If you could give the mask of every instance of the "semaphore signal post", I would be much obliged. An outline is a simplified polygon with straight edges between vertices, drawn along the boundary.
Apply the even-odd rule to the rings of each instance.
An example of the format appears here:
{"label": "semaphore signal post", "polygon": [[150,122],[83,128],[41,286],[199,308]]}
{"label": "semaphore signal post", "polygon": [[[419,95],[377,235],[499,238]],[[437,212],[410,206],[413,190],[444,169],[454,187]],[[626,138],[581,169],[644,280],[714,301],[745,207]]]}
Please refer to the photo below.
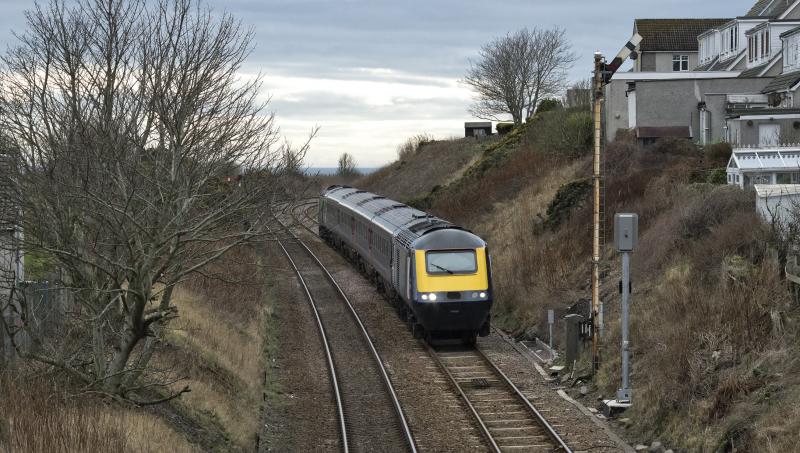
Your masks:
{"label": "semaphore signal post", "polygon": [[603,126],[603,114],[604,88],[610,81],[614,74],[629,57],[633,59],[637,57],[634,51],[643,38],[639,35],[635,34],[610,63],[606,63],[600,52],[594,53],[593,104],[594,138],[593,178],[593,221],[592,268],[592,302],[591,309],[592,331],[592,356],[593,370],[598,370],[600,362],[600,340],[603,329],[603,308],[600,297],[601,272],[600,267],[602,256],[602,240],[604,229],[603,173],[602,156],[604,147]]}

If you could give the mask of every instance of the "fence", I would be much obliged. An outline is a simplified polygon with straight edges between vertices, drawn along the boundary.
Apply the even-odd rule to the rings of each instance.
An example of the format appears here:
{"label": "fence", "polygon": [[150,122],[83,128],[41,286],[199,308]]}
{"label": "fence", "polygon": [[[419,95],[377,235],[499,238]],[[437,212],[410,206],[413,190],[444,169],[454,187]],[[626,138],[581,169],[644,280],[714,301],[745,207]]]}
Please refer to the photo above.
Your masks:
{"label": "fence", "polygon": [[22,282],[17,285],[14,299],[8,302],[8,294],[3,298],[5,307],[2,314],[5,321],[0,338],[2,345],[2,359],[7,363],[11,363],[16,356],[16,348],[23,352],[28,352],[37,349],[39,339],[59,335],[62,329],[67,313],[72,309],[73,303],[72,294],[67,288],[47,281],[41,282]]}

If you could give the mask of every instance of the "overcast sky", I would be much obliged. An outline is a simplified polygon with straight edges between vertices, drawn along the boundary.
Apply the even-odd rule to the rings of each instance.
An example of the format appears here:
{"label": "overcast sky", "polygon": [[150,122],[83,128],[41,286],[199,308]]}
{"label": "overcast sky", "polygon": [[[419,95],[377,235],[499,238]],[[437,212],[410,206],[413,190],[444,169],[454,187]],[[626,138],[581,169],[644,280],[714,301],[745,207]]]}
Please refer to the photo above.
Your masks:
{"label": "overcast sky", "polygon": [[[572,79],[588,77],[595,49],[612,58],[631,36],[634,18],[699,17],[733,17],[745,14],[755,0],[672,0],[668,1],[628,0],[593,1],[589,0],[505,0],[501,2],[454,0],[207,0],[215,11],[228,10],[254,29],[257,47],[246,68],[247,73],[265,73],[265,86],[284,136],[299,144],[315,125],[322,127],[306,161],[312,167],[334,166],[341,152],[352,152],[361,167],[377,167],[395,158],[397,146],[414,133],[427,132],[439,138],[463,135],[463,122],[471,119],[467,112],[471,93],[459,82],[482,43],[521,27],[564,27],[579,59],[570,73]],[[14,41],[11,30],[22,31],[25,26],[24,10],[33,4],[32,0],[0,0],[0,39],[3,49]]]}

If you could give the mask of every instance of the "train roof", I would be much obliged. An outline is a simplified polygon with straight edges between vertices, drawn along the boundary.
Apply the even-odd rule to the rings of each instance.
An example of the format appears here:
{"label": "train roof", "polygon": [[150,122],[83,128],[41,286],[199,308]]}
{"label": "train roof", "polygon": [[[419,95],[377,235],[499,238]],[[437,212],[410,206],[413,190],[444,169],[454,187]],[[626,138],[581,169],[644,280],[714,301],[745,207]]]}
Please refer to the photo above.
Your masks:
{"label": "train roof", "polygon": [[449,222],[420,210],[376,194],[346,186],[330,186],[321,196],[335,200],[341,204],[357,212],[379,225],[392,234],[407,238],[411,243],[415,239],[431,231],[449,228],[458,228]]}

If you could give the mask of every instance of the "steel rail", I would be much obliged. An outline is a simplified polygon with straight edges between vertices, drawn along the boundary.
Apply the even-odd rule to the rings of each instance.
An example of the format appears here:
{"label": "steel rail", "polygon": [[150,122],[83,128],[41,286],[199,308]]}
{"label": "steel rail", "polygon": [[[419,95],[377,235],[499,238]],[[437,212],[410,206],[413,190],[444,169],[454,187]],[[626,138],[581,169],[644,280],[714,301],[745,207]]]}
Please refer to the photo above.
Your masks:
{"label": "steel rail", "polygon": [[331,352],[330,345],[325,328],[321,320],[316,304],[305,280],[288,251],[276,236],[276,240],[297,276],[301,285],[303,288],[314,314],[319,331],[322,339],[336,402],[338,416],[343,450],[345,453],[349,453],[348,437],[342,399],[336,371],[335,363]]}
{"label": "steel rail", "polygon": [[286,225],[275,215],[276,220],[309,255],[314,260],[345,303],[354,319],[360,328],[362,336],[370,350],[378,366],[387,390],[391,398],[396,413],[400,422],[404,436],[412,453],[417,453],[416,443],[393,385],[384,365],[382,358],[378,352],[372,340],[366,327],[347,296],[332,275],[313,251]]}
{"label": "steel rail", "polygon": [[[308,231],[315,236],[319,236],[319,233],[315,231],[310,227],[301,219],[300,219],[296,213],[296,208],[303,208],[307,206],[311,206],[316,203],[318,203],[318,199],[310,199],[302,202],[288,209],[290,211],[291,215],[300,226]],[[308,215],[308,208],[304,209],[302,214],[305,218],[317,222]]]}
{"label": "steel rail", "polygon": [[[555,445],[556,449],[568,453],[572,453],[572,451],[545,418],[510,380],[478,347],[469,350],[476,352],[479,358],[486,363],[500,380],[504,384],[514,393],[517,398],[521,400],[540,426],[545,429],[548,436]],[[457,391],[477,422],[484,436],[495,453],[502,453],[502,447],[498,445],[491,432],[478,411],[474,406],[460,384],[452,374],[435,349],[426,342],[422,341],[431,356],[446,376],[452,385]]]}
{"label": "steel rail", "polygon": [[545,418],[535,407],[529,400],[495,363],[486,356],[477,346],[475,350],[490,366],[502,380],[524,403],[531,413],[533,413],[541,425],[547,432],[552,441],[556,443],[558,447],[567,453],[573,453],[569,447]]}
{"label": "steel rail", "polygon": [[483,435],[492,448],[495,453],[501,453],[501,450],[488,428],[458,382],[446,366],[439,357],[437,352],[426,342],[422,341],[425,347],[431,356],[459,394],[466,405],[471,412],[475,420],[481,429]]}

